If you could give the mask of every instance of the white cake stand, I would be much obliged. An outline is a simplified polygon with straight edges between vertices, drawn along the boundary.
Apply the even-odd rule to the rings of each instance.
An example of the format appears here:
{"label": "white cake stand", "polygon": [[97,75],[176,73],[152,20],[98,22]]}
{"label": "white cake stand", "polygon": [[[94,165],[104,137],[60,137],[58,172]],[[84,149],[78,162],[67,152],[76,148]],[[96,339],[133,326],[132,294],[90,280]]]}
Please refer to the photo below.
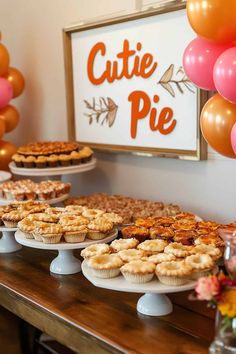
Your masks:
{"label": "white cake stand", "polygon": [[[69,196],[69,194],[65,194],[59,197],[47,200],[41,200],[35,199],[35,201],[42,202],[44,202],[50,205],[52,205],[62,202],[68,198]],[[14,200],[9,200],[1,198],[0,199],[0,205],[8,205],[14,202],[16,201]]]}
{"label": "white cake stand", "polygon": [[114,230],[110,235],[102,240],[96,240],[94,241],[87,239],[83,242],[79,243],[70,243],[62,242],[55,244],[46,244],[42,242],[37,241],[33,239],[26,239],[24,233],[19,230],[15,233],[15,238],[18,243],[25,246],[33,248],[48,250],[58,250],[58,255],[51,263],[50,267],[50,271],[53,273],[66,275],[69,274],[73,274],[81,271],[81,263],[73,254],[73,250],[80,249],[87,247],[90,245],[103,242],[103,243],[107,243],[111,241],[117,237],[118,231]]}
{"label": "white cake stand", "polygon": [[79,173],[88,171],[94,169],[96,166],[97,160],[93,157],[92,160],[86,163],[82,163],[78,165],[74,165],[63,167],[57,167],[49,168],[51,167],[41,168],[26,168],[16,167],[15,163],[12,161],[9,165],[9,167],[12,173],[17,175],[28,176],[43,177],[48,176],[58,176],[62,175]]}
{"label": "white cake stand", "polygon": [[82,271],[85,277],[95,286],[112,290],[127,292],[141,293],[145,294],[138,300],[137,307],[137,311],[145,315],[154,316],[161,316],[169,314],[173,311],[173,306],[169,298],[164,294],[172,293],[181,292],[193,289],[196,285],[196,281],[190,281],[186,284],[181,286],[168,286],[163,284],[158,281],[156,277],[150,282],[143,284],[134,284],[127,282],[123,276],[121,275],[117,277],[109,279],[103,279],[92,276],[90,271],[84,260],[82,263]]}
{"label": "white cake stand", "polygon": [[16,242],[14,235],[17,228],[8,228],[3,226],[1,227],[0,228],[0,232],[2,232],[2,236],[0,240],[0,253],[10,253],[18,251],[23,247],[20,244]]}

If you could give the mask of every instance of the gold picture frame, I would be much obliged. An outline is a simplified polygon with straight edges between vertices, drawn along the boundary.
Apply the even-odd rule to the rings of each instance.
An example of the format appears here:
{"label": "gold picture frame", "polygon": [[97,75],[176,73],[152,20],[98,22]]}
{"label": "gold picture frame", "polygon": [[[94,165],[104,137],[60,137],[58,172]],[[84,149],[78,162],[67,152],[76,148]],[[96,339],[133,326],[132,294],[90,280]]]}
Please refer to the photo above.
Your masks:
{"label": "gold picture frame", "polygon": [[[171,3],[166,2],[157,8],[146,11],[126,15],[104,20],[88,23],[84,23],[64,28],[63,31],[64,55],[65,69],[66,89],[67,109],[68,131],[68,136],[70,140],[76,140],[75,107],[73,76],[72,44],[71,39],[73,34],[78,32],[91,30],[99,28],[147,18],[158,15],[185,9],[185,4],[181,2]],[[201,110],[208,98],[208,92],[198,89],[197,88],[196,97],[197,101],[196,138],[196,149],[192,150],[178,149],[137,146],[98,143],[91,141],[78,142],[82,145],[88,145],[95,149],[112,152],[128,152],[136,155],[149,156],[157,156],[175,158],[197,161],[207,159],[207,145],[201,133],[199,120]]]}

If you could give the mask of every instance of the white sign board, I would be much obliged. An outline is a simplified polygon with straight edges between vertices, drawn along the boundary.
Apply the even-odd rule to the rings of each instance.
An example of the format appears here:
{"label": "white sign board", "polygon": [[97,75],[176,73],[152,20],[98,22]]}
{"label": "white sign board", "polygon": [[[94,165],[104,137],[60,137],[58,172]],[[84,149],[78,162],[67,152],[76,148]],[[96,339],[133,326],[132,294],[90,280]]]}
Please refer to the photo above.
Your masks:
{"label": "white sign board", "polygon": [[185,47],[195,37],[187,20],[185,10],[178,10],[125,21],[120,20],[115,23],[80,29],[70,32],[71,57],[73,97],[73,123],[75,139],[82,144],[88,144],[93,147],[116,150],[123,150],[187,158],[200,159],[200,141],[199,118],[200,93],[187,78],[182,68],[182,58]]}

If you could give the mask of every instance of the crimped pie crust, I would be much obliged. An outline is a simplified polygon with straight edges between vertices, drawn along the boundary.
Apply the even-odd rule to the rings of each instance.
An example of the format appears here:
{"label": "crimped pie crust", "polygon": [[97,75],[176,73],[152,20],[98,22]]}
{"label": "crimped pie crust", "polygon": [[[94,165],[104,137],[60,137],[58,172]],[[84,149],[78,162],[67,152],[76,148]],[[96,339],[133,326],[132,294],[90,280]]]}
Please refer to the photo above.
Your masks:
{"label": "crimped pie crust", "polygon": [[192,272],[192,267],[187,264],[183,261],[172,261],[168,262],[164,262],[156,265],[156,274],[159,275],[175,277],[184,277],[190,275]]}
{"label": "crimped pie crust", "polygon": [[117,255],[111,254],[102,254],[104,255],[99,255],[89,258],[87,261],[88,266],[95,269],[100,270],[116,269],[121,267],[123,264],[122,260]]}

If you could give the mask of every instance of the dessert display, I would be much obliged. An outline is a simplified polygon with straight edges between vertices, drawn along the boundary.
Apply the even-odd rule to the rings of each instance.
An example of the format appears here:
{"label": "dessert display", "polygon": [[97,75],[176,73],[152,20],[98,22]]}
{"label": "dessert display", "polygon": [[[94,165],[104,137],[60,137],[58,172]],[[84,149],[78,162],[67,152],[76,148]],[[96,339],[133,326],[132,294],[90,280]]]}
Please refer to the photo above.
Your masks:
{"label": "dessert display", "polygon": [[[179,214],[181,211],[179,206],[170,204],[165,206],[163,202],[157,202],[146,200],[137,199],[120,195],[110,195],[103,193],[98,193],[88,196],[84,196],[68,198],[65,202],[65,205],[76,205],[86,206],[89,208],[97,208],[102,210],[107,213],[114,213],[120,216],[123,220],[123,224],[130,224],[139,218],[146,218],[150,216],[166,216]],[[151,221],[146,219],[146,222],[145,224],[136,224],[139,226],[148,227],[147,222],[149,222],[149,226]],[[121,223],[118,221],[119,225]]]}
{"label": "dessert display", "polygon": [[19,202],[11,203],[10,205],[6,206],[0,206],[0,225],[2,225],[9,228],[15,228],[20,221],[31,214],[41,212],[43,212],[49,205],[45,203],[42,203],[34,201],[28,201],[24,202]]}
{"label": "dessert display", "polygon": [[[85,207],[73,208],[73,211],[70,207],[60,208],[55,208],[46,206],[42,212],[34,212],[34,213],[26,211],[24,215],[21,211],[20,218],[17,219],[19,231],[20,229],[24,234],[25,238],[32,239],[48,244],[54,244],[62,242],[71,243],[82,243],[85,239],[92,240],[101,240],[109,236],[114,230],[116,223],[111,221],[110,216],[106,217],[106,213],[96,209],[88,209]],[[3,214],[2,219],[5,224],[8,214]],[[95,254],[96,247],[89,251]],[[113,220],[119,220],[115,214]],[[106,252],[107,254],[107,247],[105,247]],[[102,254],[102,252],[98,252],[98,254]]]}
{"label": "dessert display", "polygon": [[30,200],[37,200],[41,201],[48,200],[61,197],[61,196],[69,194],[71,186],[71,183],[64,183],[60,181],[53,180],[43,181],[36,183],[29,179],[24,179],[16,181],[10,181],[0,184],[0,198],[6,200],[15,200],[19,201]]}
{"label": "dessert display", "polygon": [[[184,245],[180,243],[173,242],[168,244],[167,240],[147,240],[140,242],[136,239],[119,239],[112,241],[111,245],[97,244],[95,248],[87,247],[81,252],[81,256],[86,260],[86,265],[93,276],[107,278],[119,276],[120,272],[128,282],[136,284],[143,284],[155,279],[168,286],[180,286],[198,278],[204,274],[213,271],[219,258],[222,254],[219,248],[211,245],[204,245],[203,247],[198,245]],[[116,256],[116,265],[120,260],[120,268],[110,276],[104,276],[94,271],[94,261],[96,266],[104,268],[108,261],[112,259],[112,256]]]}
{"label": "dessert display", "polygon": [[31,168],[64,167],[72,165],[78,165],[82,163],[86,163],[90,161],[93,155],[93,151],[88,147],[80,147],[77,142],[62,142],[58,141],[52,142],[38,142],[32,143],[19,147],[16,154],[12,155],[12,159],[17,167]]}
{"label": "dessert display", "polygon": [[[224,225],[211,221],[196,221],[196,217],[194,214],[186,213],[182,213],[175,216],[161,217],[138,218],[133,225],[125,227],[121,229],[122,236],[124,239],[135,238],[139,241],[150,240],[157,240],[157,239],[171,243],[168,246],[173,254],[178,257],[182,257],[182,254],[188,256],[188,246],[195,245],[211,245],[220,248],[224,248],[224,242],[221,238],[218,230],[229,226],[228,225]],[[179,245],[186,246],[180,248]]]}

